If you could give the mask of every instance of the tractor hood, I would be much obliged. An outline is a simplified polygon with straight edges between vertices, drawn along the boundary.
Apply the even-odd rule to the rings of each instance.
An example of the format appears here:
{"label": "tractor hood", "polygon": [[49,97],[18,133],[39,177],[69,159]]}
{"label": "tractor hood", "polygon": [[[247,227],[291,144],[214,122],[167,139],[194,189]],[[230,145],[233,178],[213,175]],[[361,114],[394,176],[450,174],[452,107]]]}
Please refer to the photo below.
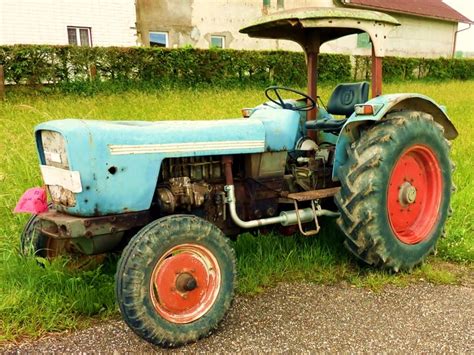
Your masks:
{"label": "tractor hood", "polygon": [[73,192],[68,203],[59,208],[68,213],[82,216],[103,215],[145,210],[150,207],[163,159],[172,158],[200,156],[257,153],[268,151],[292,150],[301,134],[299,130],[300,116],[296,111],[269,108],[255,111],[251,118],[208,121],[161,121],[157,122],[137,121],[105,121],[69,119],[46,122],[37,126],[35,132],[42,173],[46,185],[58,185]]}

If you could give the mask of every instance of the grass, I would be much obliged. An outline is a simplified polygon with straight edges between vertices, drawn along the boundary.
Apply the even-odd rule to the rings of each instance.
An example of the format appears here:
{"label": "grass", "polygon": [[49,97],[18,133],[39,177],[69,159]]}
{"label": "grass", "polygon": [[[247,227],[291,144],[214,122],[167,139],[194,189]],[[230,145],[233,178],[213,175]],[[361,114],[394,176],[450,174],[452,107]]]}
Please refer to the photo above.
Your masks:
{"label": "grass", "polygon": [[[222,118],[240,116],[240,108],[256,106],[265,100],[261,90],[187,90],[138,92],[130,91],[112,95],[101,94],[89,97],[53,94],[21,94],[10,93],[6,102],[0,104],[0,338],[0,342],[18,340],[25,336],[34,337],[50,332],[87,326],[91,321],[117,314],[113,290],[113,275],[115,266],[113,261],[96,270],[84,272],[73,272],[64,267],[64,260],[58,260],[41,269],[34,261],[18,257],[18,236],[28,216],[11,214],[18,198],[26,188],[41,184],[32,131],[34,126],[42,121],[70,117],[113,119],[139,119],[144,120]],[[303,281],[321,283],[347,282],[355,286],[377,289],[386,284],[404,285],[421,280],[446,284],[456,283],[467,274],[472,274],[472,263],[474,259],[474,215],[471,202],[474,196],[474,82],[448,82],[444,83],[408,83],[386,85],[385,92],[417,92],[425,94],[447,106],[451,117],[461,135],[453,144],[452,155],[458,167],[454,177],[458,190],[453,199],[454,213],[447,226],[447,237],[440,241],[437,257],[430,257],[429,263],[409,274],[392,274],[359,266],[342,246],[343,237],[332,220],[324,220],[323,232],[316,238],[286,237],[273,233],[256,237],[249,234],[242,235],[234,244],[238,257],[239,279],[238,293],[245,295],[256,294],[280,281]],[[323,87],[321,93],[326,102],[331,88]]]}

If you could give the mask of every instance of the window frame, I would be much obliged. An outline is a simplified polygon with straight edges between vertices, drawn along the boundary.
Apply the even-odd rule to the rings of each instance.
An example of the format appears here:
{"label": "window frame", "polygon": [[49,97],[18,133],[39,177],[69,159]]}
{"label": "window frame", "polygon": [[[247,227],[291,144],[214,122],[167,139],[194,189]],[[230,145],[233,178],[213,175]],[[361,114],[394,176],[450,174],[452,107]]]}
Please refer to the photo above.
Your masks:
{"label": "window frame", "polygon": [[158,45],[154,45],[153,47],[166,48],[170,48],[169,37],[169,32],[165,31],[148,31],[148,42],[150,47],[152,47],[151,40],[151,34],[164,34],[165,36],[165,42],[166,42],[164,47]]}
{"label": "window frame", "polygon": [[[87,30],[89,44],[87,46],[90,47],[94,46],[93,45],[92,38],[92,29],[91,27],[83,26],[76,26],[68,25],[67,27],[67,31],[68,45],[85,46],[86,46],[82,44],[80,33],[81,30]],[[69,40],[69,30],[75,30],[76,38],[76,44],[71,44]]]}
{"label": "window frame", "polygon": [[[217,35],[211,35],[210,38],[209,43],[209,47],[212,48],[225,49],[226,47],[226,36],[215,34]],[[222,40],[222,47],[217,46],[213,46],[212,43],[213,38],[217,38],[221,40]]]}
{"label": "window frame", "polygon": [[367,32],[362,32],[357,34],[357,45],[356,43],[357,48],[362,49],[371,49],[372,47],[372,42],[370,36]]}

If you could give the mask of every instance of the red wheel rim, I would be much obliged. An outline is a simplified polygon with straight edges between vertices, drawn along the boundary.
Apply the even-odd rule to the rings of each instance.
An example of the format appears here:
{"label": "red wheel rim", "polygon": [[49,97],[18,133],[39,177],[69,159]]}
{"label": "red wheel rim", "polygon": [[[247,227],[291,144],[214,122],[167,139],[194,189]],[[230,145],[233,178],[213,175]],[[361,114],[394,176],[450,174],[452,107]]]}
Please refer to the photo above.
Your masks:
{"label": "red wheel rim", "polygon": [[195,321],[207,313],[214,303],[218,295],[220,288],[221,273],[216,259],[208,249],[200,245],[194,244],[182,244],[169,249],[157,262],[153,271],[150,287],[150,295],[156,311],[167,321],[180,324]]}
{"label": "red wheel rim", "polygon": [[404,152],[397,161],[390,176],[387,196],[388,216],[393,233],[402,242],[406,244],[416,244],[423,241],[429,236],[436,224],[442,196],[442,177],[439,163],[434,153],[429,147],[422,145],[415,145]]}

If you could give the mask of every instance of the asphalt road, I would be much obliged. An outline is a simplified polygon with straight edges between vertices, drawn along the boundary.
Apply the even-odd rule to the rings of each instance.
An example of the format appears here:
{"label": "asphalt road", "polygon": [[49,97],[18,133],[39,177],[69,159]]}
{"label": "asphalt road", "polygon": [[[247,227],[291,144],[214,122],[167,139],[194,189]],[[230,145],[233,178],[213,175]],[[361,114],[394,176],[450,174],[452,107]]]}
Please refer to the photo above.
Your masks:
{"label": "asphalt road", "polygon": [[17,352],[108,352],[222,352],[349,352],[444,353],[448,352],[463,353],[474,353],[474,286],[435,286],[425,282],[407,287],[388,287],[378,293],[345,285],[325,286],[306,284],[282,284],[260,296],[253,298],[237,297],[227,317],[216,332],[208,338],[177,349],[165,350],[153,346],[138,338],[120,321],[111,321],[82,331],[45,338],[31,343],[25,343],[4,348],[2,352],[12,353]]}

